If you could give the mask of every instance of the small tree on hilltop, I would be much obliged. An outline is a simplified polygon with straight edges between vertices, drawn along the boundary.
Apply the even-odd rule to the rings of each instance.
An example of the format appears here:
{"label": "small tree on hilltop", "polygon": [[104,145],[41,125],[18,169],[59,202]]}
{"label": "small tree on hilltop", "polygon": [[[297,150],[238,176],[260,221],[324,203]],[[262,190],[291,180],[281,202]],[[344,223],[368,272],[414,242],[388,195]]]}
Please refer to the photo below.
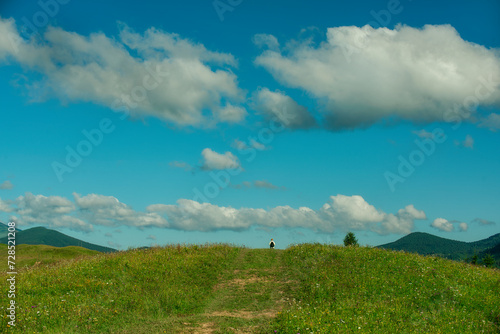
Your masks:
{"label": "small tree on hilltop", "polygon": [[357,246],[358,244],[358,242],[353,232],[348,232],[345,237],[344,240],[344,246]]}
{"label": "small tree on hilltop", "polygon": [[493,267],[495,264],[495,260],[491,254],[486,254],[484,258],[482,260],[483,264],[487,267]]}

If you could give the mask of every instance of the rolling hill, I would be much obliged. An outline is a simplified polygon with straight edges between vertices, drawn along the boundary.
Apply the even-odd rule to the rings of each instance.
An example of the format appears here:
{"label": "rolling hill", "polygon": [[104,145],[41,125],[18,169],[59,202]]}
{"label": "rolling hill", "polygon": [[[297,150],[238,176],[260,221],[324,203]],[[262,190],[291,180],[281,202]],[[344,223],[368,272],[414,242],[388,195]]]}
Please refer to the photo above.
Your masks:
{"label": "rolling hill", "polygon": [[[100,254],[100,252],[76,246],[58,247],[43,245],[33,245],[23,244],[16,246],[16,257],[15,264],[16,270],[23,268],[29,268],[40,265],[49,265],[61,262],[61,261],[93,256]],[[8,264],[7,261],[0,261],[0,271],[6,273]],[[0,252],[7,254],[7,245],[3,244],[0,244]]]}
{"label": "rolling hill", "polygon": [[500,243],[495,246],[491,248],[489,248],[481,252],[478,256],[480,259],[485,257],[487,254],[491,255],[495,259],[497,268],[500,268]]}
{"label": "rolling hill", "polygon": [[[279,334],[302,333],[500,333],[500,306],[498,302],[500,271],[439,258],[366,247],[344,247],[321,244],[301,244],[283,250],[251,249],[220,244],[183,246],[177,245],[86,256],[52,265],[35,265],[18,273],[16,284],[16,304],[23,306],[16,309],[16,326],[3,332],[16,333],[111,333],[132,334],[167,333],[275,333]],[[10,283],[5,272],[0,272],[0,290],[8,291]],[[0,328],[6,328],[12,319],[4,315],[0,320]]]}
{"label": "rolling hill", "polygon": [[496,257],[500,258],[500,243],[495,246],[496,247],[489,248],[482,253],[487,253],[493,255],[495,257]]}
{"label": "rolling hill", "polygon": [[[82,247],[88,249],[106,253],[110,252],[114,252],[117,250],[89,243],[66,235],[60,232],[42,227],[35,227],[22,231],[16,232],[16,245],[22,244],[37,245],[45,245],[57,247],[76,246]],[[0,243],[7,244],[7,237],[0,238]]]}
{"label": "rolling hill", "polygon": [[500,244],[500,233],[494,235],[488,238],[473,242],[466,242],[453,240],[440,237],[431,234],[420,232],[414,232],[403,237],[397,241],[377,246],[379,248],[398,250],[402,250],[417,253],[423,255],[435,255],[454,260],[463,260],[475,254],[480,254],[488,249],[492,249]]}

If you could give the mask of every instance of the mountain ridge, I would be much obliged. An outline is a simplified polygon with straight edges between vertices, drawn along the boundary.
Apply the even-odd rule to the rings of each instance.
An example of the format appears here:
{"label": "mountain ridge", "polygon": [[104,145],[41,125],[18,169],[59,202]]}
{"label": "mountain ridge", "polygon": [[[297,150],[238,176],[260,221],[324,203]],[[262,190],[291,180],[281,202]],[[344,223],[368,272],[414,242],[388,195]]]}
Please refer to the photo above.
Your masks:
{"label": "mountain ridge", "polygon": [[[16,232],[16,245],[22,244],[37,245],[45,245],[57,247],[78,246],[88,249],[106,253],[111,252],[116,252],[115,249],[90,243],[69,236],[58,231],[42,227],[34,227],[29,229]],[[7,244],[8,238],[7,237],[0,238],[0,243]]]}
{"label": "mountain ridge", "polygon": [[[401,250],[417,253],[423,255],[435,255],[454,260],[464,260],[476,254],[486,254],[490,249],[495,251],[500,243],[500,233],[495,234],[487,238],[471,242],[458,241],[437,236],[429,233],[421,232],[413,232],[393,242],[380,245],[375,247],[384,249]],[[499,261],[498,254],[496,251],[497,259]]]}

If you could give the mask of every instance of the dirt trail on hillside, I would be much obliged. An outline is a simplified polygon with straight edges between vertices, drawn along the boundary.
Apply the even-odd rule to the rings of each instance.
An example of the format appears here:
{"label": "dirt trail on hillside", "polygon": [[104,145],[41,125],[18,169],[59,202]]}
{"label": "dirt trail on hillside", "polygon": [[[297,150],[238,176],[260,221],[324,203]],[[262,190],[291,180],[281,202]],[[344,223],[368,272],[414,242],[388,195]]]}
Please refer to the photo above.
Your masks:
{"label": "dirt trail on hillside", "polygon": [[285,283],[280,279],[281,251],[266,249],[242,249],[240,254],[235,260],[231,268],[221,275],[219,283],[214,287],[214,295],[210,300],[202,314],[191,317],[184,322],[176,333],[194,334],[221,333],[257,333],[269,326],[269,322],[281,309],[284,303],[283,296],[283,287]]}

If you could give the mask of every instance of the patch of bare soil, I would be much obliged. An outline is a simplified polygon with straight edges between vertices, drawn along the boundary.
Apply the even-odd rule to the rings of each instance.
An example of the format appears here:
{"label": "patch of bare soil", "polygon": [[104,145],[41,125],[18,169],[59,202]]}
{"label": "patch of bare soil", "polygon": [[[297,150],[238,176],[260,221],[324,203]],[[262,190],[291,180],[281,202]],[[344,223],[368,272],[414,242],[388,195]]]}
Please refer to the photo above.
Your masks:
{"label": "patch of bare soil", "polygon": [[199,327],[187,327],[180,333],[185,334],[210,334],[215,332],[214,328],[215,324],[211,322],[206,322],[208,323],[201,323]]}
{"label": "patch of bare soil", "polygon": [[243,310],[240,310],[236,311],[217,311],[206,314],[203,316],[210,317],[236,317],[246,319],[252,319],[262,317],[273,317],[278,312],[275,310],[265,310],[257,312],[247,311]]}

